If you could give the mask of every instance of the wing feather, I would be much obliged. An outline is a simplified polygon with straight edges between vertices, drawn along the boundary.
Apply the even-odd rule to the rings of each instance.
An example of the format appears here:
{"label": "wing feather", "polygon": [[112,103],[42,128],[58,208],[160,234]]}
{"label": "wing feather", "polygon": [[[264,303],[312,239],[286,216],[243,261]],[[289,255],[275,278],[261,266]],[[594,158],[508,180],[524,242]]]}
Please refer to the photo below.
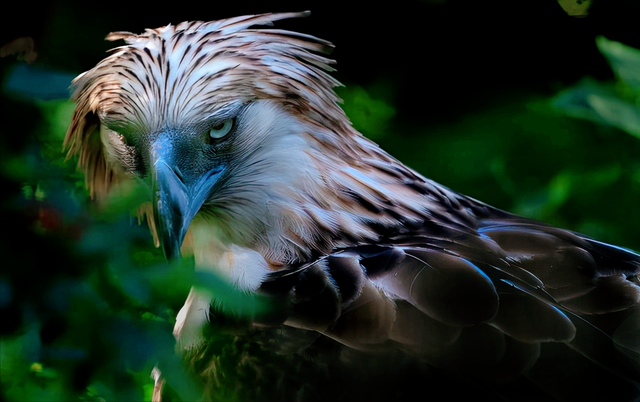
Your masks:
{"label": "wing feather", "polygon": [[[571,376],[566,384],[558,384],[543,377],[538,367],[548,365],[547,353],[555,353],[558,344],[570,351],[562,352],[578,366],[589,365],[607,377],[612,375],[629,396],[640,383],[640,288],[637,283],[640,272],[640,256],[634,252],[592,240],[584,236],[498,211],[466,198],[445,203],[449,215],[459,208],[472,208],[476,217],[475,226],[459,224],[465,220],[444,221],[436,231],[431,225],[386,239],[386,243],[363,244],[335,250],[335,256],[322,260],[323,268],[319,271],[337,291],[334,305],[339,305],[338,317],[321,332],[350,347],[361,350],[399,349],[421,357],[430,364],[476,381],[504,382],[525,374],[534,387],[541,387],[552,396],[572,401],[566,388],[581,386],[577,377]],[[441,190],[433,197],[441,204],[446,192]],[[432,226],[441,223],[431,214]],[[447,214],[440,214],[440,219],[447,219]]]}

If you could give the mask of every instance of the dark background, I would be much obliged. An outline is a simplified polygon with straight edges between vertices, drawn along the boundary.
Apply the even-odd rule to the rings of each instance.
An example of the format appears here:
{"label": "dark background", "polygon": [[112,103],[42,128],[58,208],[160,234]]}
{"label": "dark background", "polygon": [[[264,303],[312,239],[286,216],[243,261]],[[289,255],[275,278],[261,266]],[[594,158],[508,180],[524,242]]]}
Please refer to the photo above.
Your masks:
{"label": "dark background", "polygon": [[[640,40],[634,29],[640,6],[633,0],[596,1],[588,18],[570,18],[555,1],[540,1],[533,4],[503,0],[485,1],[459,0],[406,1],[379,6],[333,1],[235,2],[186,3],[161,6],[142,2],[113,5],[96,2],[77,1],[45,3],[13,2],[1,29],[3,39],[13,36],[35,36],[41,62],[76,71],[85,71],[101,59],[112,44],[102,41],[107,32],[124,29],[133,32],[188,20],[211,20],[254,13],[312,10],[311,18],[281,22],[278,26],[309,33],[332,41],[337,47],[334,55],[339,62],[338,77],[352,79],[364,84],[381,76],[388,76],[399,89],[399,104],[410,113],[430,113],[426,117],[444,117],[441,113],[459,115],[460,98],[452,87],[463,88],[468,105],[475,105],[506,90],[548,90],[550,85],[570,82],[584,75],[607,76],[607,70],[595,47],[594,36],[600,35],[638,47]],[[424,100],[438,100],[425,109]]]}
{"label": "dark background", "polygon": [[[640,139],[616,128],[570,117],[553,103],[558,94],[575,86],[585,77],[593,77],[596,84],[626,93],[595,44],[599,35],[640,49],[637,25],[640,3],[632,0],[600,0],[593,5],[587,18],[572,18],[554,1],[511,1],[422,0],[375,4],[340,1],[304,2],[174,2],[164,5],[157,2],[16,2],[3,6],[2,44],[22,35],[34,37],[38,58],[32,67],[68,78],[94,66],[114,44],[103,40],[108,32],[122,30],[136,32],[186,20],[209,20],[265,12],[312,10],[309,18],[277,22],[277,28],[296,30],[326,39],[337,45],[332,57],[338,60],[336,77],[347,86],[337,89],[355,126],[403,162],[442,184],[489,204],[639,251]],[[57,96],[45,99],[4,90],[2,97],[3,128],[1,138],[3,205],[0,215],[6,235],[2,247],[0,282],[2,396],[12,400],[40,400],[43,395],[59,400],[84,398],[131,399],[149,398],[149,373],[162,349],[170,349],[172,318],[184,299],[185,281],[175,281],[175,271],[162,262],[143,227],[132,226],[123,206],[105,222],[89,201],[73,161],[64,162],[60,143],[73,106]],[[0,59],[0,70],[7,84],[12,70],[21,63],[10,57]],[[59,94],[52,78],[43,84]]]}

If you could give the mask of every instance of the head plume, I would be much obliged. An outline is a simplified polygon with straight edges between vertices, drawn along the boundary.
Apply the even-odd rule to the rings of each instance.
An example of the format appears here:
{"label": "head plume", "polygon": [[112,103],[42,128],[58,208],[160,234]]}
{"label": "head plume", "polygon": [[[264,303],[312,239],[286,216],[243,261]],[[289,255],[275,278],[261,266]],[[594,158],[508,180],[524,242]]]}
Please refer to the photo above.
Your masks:
{"label": "head plume", "polygon": [[156,29],[148,29],[142,34],[115,32],[108,35],[107,40],[125,40],[126,45],[113,49],[111,54],[92,69],[78,76],[72,83],[74,90],[72,97],[77,104],[64,144],[69,156],[79,155],[79,167],[85,171],[87,184],[93,197],[103,198],[118,175],[104,153],[100,137],[100,126],[105,125],[121,134],[132,132],[150,133],[186,122],[194,123],[235,105],[258,99],[273,99],[314,123],[336,132],[345,131],[348,121],[337,104],[339,100],[331,88],[340,84],[328,74],[334,61],[322,55],[331,52],[332,44],[312,36],[277,29],[250,29],[256,25],[269,25],[281,19],[308,16],[308,12],[245,16],[210,22],[185,22]]}

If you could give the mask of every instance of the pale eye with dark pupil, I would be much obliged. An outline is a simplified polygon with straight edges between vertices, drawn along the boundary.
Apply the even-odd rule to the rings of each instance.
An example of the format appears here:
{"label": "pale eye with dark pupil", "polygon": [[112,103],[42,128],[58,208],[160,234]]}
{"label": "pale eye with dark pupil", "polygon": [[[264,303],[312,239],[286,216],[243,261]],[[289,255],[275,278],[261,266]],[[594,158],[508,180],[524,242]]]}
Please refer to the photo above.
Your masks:
{"label": "pale eye with dark pupil", "polygon": [[220,139],[224,137],[231,131],[233,127],[234,119],[226,119],[213,126],[209,129],[209,137],[215,140]]}

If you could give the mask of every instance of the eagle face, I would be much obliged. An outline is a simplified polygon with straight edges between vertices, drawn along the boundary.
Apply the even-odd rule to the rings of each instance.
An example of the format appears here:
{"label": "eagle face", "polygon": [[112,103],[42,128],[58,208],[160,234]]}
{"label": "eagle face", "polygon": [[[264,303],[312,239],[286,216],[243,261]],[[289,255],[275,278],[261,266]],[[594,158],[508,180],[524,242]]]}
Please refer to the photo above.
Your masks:
{"label": "eagle face", "polygon": [[297,135],[301,127],[278,104],[270,100],[255,100],[244,104],[237,103],[208,119],[192,124],[164,128],[156,132],[140,131],[133,135],[135,146],[128,145],[124,136],[115,131],[104,129],[102,139],[105,150],[116,149],[106,155],[108,163],[121,169],[125,175],[147,180],[154,196],[154,216],[158,217],[158,227],[163,236],[162,243],[168,258],[177,258],[186,233],[192,220],[198,213],[224,232],[224,238],[233,244],[252,245],[266,229],[273,214],[269,210],[270,199],[286,197],[290,183],[303,180],[302,174],[291,170],[290,162],[304,168],[309,162],[294,155],[303,155],[304,141]]}
{"label": "eagle face", "polygon": [[113,54],[74,80],[77,108],[66,138],[69,154],[80,154],[79,166],[87,172],[87,182],[93,197],[104,198],[114,184],[134,178],[144,182],[151,191],[153,212],[160,241],[168,258],[178,258],[183,240],[195,216],[211,225],[223,249],[231,245],[261,250],[271,263],[281,265],[307,254],[321,235],[307,214],[297,210],[302,199],[323,198],[314,187],[322,178],[310,154],[322,152],[313,136],[336,137],[331,128],[349,125],[331,88],[338,84],[328,74],[332,61],[316,54],[331,49],[330,43],[309,36],[281,31],[247,30],[248,26],[307,13],[244,17],[212,23],[195,22],[149,30],[145,34],[111,33],[107,40],[125,39],[127,45],[114,49]]}

